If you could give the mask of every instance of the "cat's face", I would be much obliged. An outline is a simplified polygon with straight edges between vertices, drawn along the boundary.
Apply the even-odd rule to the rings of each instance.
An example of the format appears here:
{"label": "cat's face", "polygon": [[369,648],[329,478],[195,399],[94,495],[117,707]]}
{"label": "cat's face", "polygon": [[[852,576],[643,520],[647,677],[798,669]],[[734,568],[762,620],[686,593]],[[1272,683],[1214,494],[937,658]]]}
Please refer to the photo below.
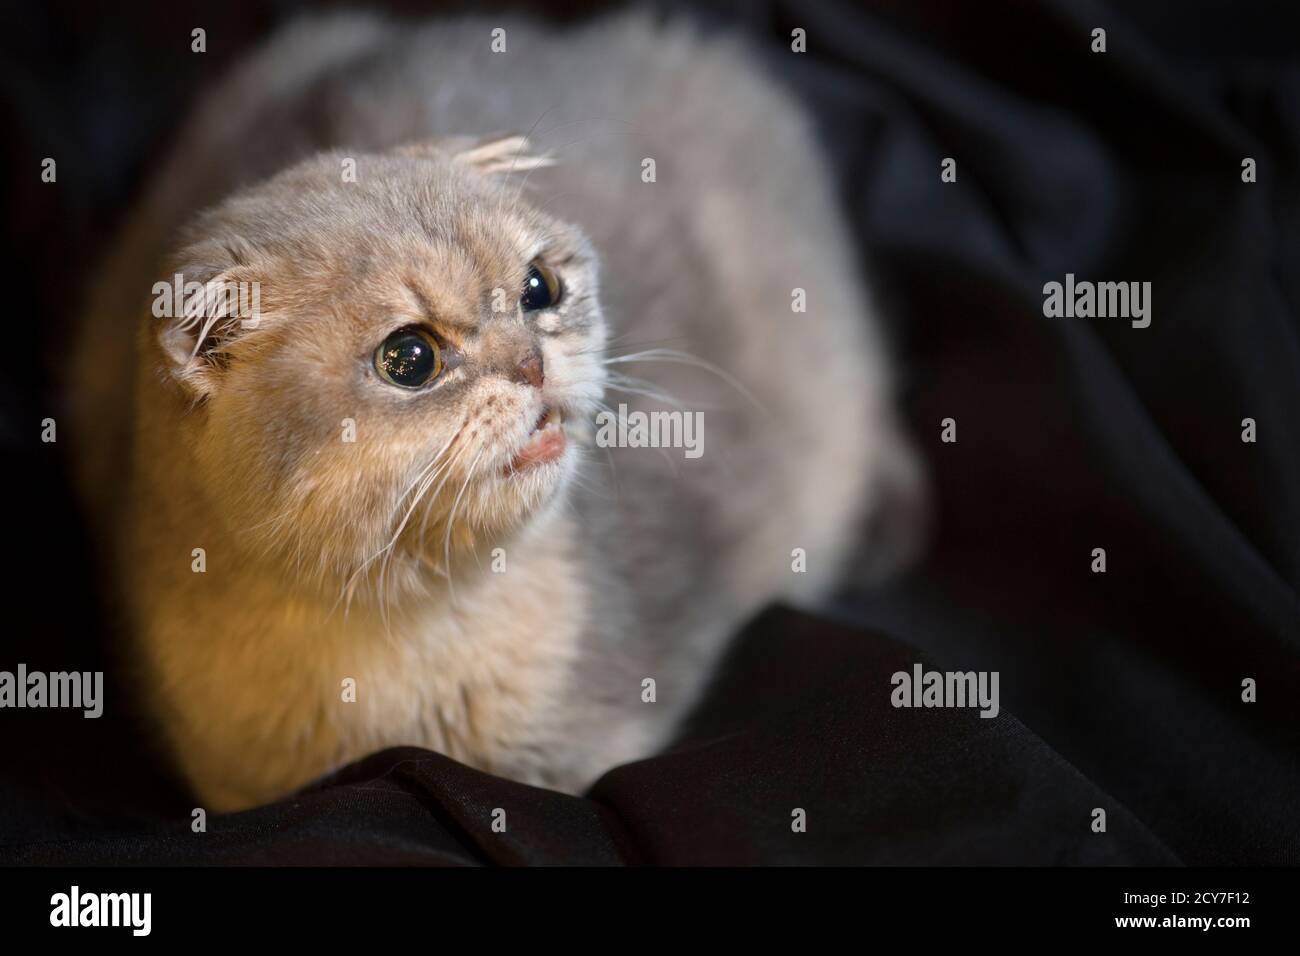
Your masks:
{"label": "cat's face", "polygon": [[239,540],[330,586],[350,582],[358,595],[372,593],[382,568],[388,592],[423,587],[472,546],[495,545],[555,503],[573,474],[580,451],[575,441],[603,393],[605,327],[596,296],[596,263],[579,232],[519,198],[519,176],[497,176],[483,159],[429,148],[356,158],[354,182],[341,155],[320,156],[228,201],[200,219],[177,271],[225,291],[243,287],[259,314],[214,322],[202,336],[196,323],[163,319],[157,342],[187,404],[183,420],[208,505]]}

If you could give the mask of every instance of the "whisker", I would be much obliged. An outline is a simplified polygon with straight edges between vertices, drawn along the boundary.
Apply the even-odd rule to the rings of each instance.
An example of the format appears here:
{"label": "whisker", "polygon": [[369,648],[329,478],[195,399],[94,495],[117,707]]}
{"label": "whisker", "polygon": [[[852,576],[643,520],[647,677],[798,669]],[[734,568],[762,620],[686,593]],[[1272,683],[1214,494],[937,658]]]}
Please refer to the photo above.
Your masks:
{"label": "whisker", "polygon": [[572,354],[579,355],[595,355],[607,353],[619,348],[630,347],[640,348],[644,346],[656,346],[667,343],[685,341],[688,336],[676,336],[663,339],[629,343],[625,346],[622,342],[632,333],[625,333],[610,339],[603,347],[577,350]]}
{"label": "whisker", "polygon": [[691,354],[671,349],[655,348],[616,357],[605,360],[603,364],[607,366],[628,363],[663,362],[679,364],[703,369],[716,375],[723,381],[735,389],[763,414],[769,414],[762,402],[746,387],[727,371],[705,360]]}
{"label": "whisker", "polygon": [[[388,544],[363,561],[348,578],[340,594],[340,600],[346,599],[346,604],[350,607],[357,579],[377,558],[394,546],[406,523],[418,502],[418,495],[417,500],[411,505]],[[422,467],[407,487],[396,499],[395,505],[400,508],[402,502],[438,462],[460,435],[465,423],[462,421],[446,444]]]}
{"label": "whisker", "polygon": [[[444,474],[443,484],[452,472],[451,470],[464,454],[463,446],[455,455],[431,474],[423,483],[397,531],[385,549],[384,559],[380,569],[376,589],[376,595],[381,607],[381,613],[386,619],[389,603],[387,596],[387,574],[397,542],[411,515],[420,504],[432,483],[439,474]],[[442,483],[434,495],[441,491]]]}
{"label": "whisker", "polygon": [[651,382],[633,377],[612,373],[606,383],[606,387],[618,391],[650,398],[683,411],[687,410],[683,402],[671,393],[660,389]]}
{"label": "whisker", "polygon": [[450,559],[450,545],[455,515],[462,496],[469,485],[479,462],[486,452],[486,448],[480,451],[471,464],[464,482],[454,501],[449,515],[447,529],[444,544],[444,565],[446,570],[450,597],[453,604],[456,600],[451,572]]}

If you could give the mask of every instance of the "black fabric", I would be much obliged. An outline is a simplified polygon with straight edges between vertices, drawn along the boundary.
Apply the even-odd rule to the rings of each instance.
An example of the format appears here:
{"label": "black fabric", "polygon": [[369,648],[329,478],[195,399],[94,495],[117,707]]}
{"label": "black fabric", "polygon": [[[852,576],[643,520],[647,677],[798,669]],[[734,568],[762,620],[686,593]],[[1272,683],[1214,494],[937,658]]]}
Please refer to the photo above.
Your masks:
{"label": "black fabric", "polygon": [[[885,2],[736,4],[714,15],[743,22],[770,45],[773,64],[816,112],[844,185],[845,202],[904,364],[908,415],[931,469],[938,506],[935,536],[923,566],[881,593],[850,583],[832,615],[771,610],[744,632],[680,743],[668,753],[611,771],[582,799],[481,775],[437,754],[407,748],[376,754],[291,800],[189,830],[191,801],[165,773],[142,728],[118,707],[96,722],[56,712],[0,712],[0,860],[25,863],[1295,863],[1300,856],[1300,325],[1300,177],[1300,35],[1281,4]],[[39,443],[39,420],[58,409],[52,381],[75,287],[191,91],[276,20],[266,9],[213,15],[209,59],[141,55],[192,24],[187,11],[84,22],[59,5],[15,26],[4,75],[11,147],[9,227],[30,262],[24,282],[12,284],[13,343],[5,356],[3,440],[11,513],[1,669],[114,668],[81,520],[70,500],[60,446]],[[892,708],[889,675],[920,661],[937,668],[999,671],[1002,714]],[[1141,330],[1120,319],[1044,318],[1042,285],[1069,272],[1082,279],[1153,282],[1153,324]],[[44,155],[61,156],[58,189],[36,179]],[[792,28],[807,30],[808,54],[786,54]],[[940,182],[942,158],[957,159],[958,182]],[[1107,29],[1107,53],[1090,52],[1092,28]],[[1242,158],[1257,160],[1258,182],[1242,183]],[[1091,832],[1093,808],[1107,810],[1107,833]],[[1242,443],[1242,418],[1257,421],[1258,441]],[[956,420],[957,443],[939,440],[944,418]],[[1106,549],[1107,572],[1092,573],[1093,548]],[[1242,701],[1242,679],[1258,682],[1258,702]],[[807,832],[791,831],[793,809],[807,812]],[[506,811],[506,833],[490,829],[496,808]]]}

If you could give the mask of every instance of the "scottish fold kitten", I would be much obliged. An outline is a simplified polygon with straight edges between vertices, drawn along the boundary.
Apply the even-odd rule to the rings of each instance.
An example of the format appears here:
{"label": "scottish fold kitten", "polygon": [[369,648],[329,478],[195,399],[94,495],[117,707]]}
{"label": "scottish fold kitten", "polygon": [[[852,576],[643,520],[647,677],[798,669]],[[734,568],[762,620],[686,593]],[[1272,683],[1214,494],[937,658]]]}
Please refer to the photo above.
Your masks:
{"label": "scottish fold kitten", "polygon": [[[806,117],[738,42],[631,15],[563,29],[505,17],[407,25],[359,15],[298,22],[241,65],[200,104],[104,271],[80,340],[73,396],[86,492],[108,540],[142,693],[177,764],[206,807],[230,811],[277,799],[378,748],[412,743],[521,781],[578,792],[608,768],[662,748],[706,681],[728,636],[767,601],[823,596],[871,521],[892,533],[869,543],[883,564],[907,551],[920,498],[920,473],[890,409],[890,375],[864,288]],[[615,448],[625,426],[645,410],[678,414],[655,420],[688,448]],[[206,293],[167,298],[177,274]],[[253,290],[234,306],[215,292]]]}

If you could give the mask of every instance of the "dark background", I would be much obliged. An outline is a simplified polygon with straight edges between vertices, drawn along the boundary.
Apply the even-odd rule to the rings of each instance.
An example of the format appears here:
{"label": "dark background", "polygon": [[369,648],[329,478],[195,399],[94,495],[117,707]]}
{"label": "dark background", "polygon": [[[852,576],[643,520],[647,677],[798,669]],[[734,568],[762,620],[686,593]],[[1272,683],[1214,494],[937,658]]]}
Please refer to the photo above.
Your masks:
{"label": "dark background", "polygon": [[[931,469],[940,511],[927,561],[904,580],[877,594],[850,583],[836,613],[824,618],[776,609],[746,631],[680,747],[668,754],[610,772],[584,800],[486,777],[424,750],[379,753],[304,796],[189,831],[192,806],[122,703],[92,550],[66,477],[65,443],[41,444],[40,419],[60,414],[56,380],[86,280],[198,91],[268,31],[310,3],[47,5],[9,10],[1,37],[9,314],[0,400],[7,517],[0,668],[110,670],[106,715],[97,721],[60,711],[0,711],[0,861],[45,863],[344,862],[1295,863],[1300,857],[1300,258],[1300,34],[1291,3],[732,2],[703,12],[710,22],[742,24],[773,52],[773,65],[816,113],[906,373],[906,410]],[[891,709],[889,675],[919,659],[944,669],[999,670],[1003,715],[983,721],[972,711]],[[1081,279],[1153,282],[1154,323],[1142,331],[1121,320],[1043,318],[1041,286],[1069,271]],[[808,54],[782,56],[794,26],[808,30]],[[584,16],[599,4],[549,4],[546,16]],[[491,808],[508,808],[509,834],[489,832]],[[940,183],[939,160],[957,157],[958,183]],[[57,185],[39,182],[42,157],[58,159]],[[207,29],[207,54],[188,52],[192,27]],[[1088,51],[1094,26],[1107,28],[1109,53]],[[939,443],[941,419],[957,419],[958,443]],[[1242,157],[1258,160],[1258,183],[1240,182]],[[1108,573],[1090,573],[1092,548],[1107,549]],[[791,808],[808,811],[808,833],[791,833]],[[1258,421],[1258,443],[1240,442],[1242,418]],[[1108,810],[1108,832],[1091,833],[1092,808]],[[1242,678],[1258,681],[1258,703],[1240,701]]]}

